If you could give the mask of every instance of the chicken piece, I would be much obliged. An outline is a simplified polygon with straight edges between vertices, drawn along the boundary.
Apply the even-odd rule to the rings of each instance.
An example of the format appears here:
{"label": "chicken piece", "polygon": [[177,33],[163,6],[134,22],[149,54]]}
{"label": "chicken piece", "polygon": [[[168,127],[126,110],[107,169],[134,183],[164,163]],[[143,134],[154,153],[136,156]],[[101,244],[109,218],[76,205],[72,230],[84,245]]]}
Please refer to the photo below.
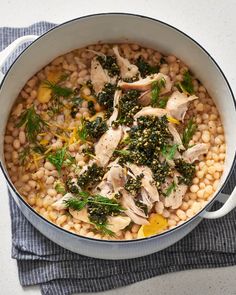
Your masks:
{"label": "chicken piece", "polygon": [[123,190],[122,193],[123,197],[121,202],[122,206],[127,210],[125,210],[125,214],[131,218],[135,223],[140,224],[148,224],[147,217],[144,212],[144,211],[137,207],[133,199],[133,198],[127,191]]}
{"label": "chicken piece", "polygon": [[70,208],[69,211],[69,212],[73,217],[74,218],[82,221],[88,223],[90,223],[90,221],[88,217],[88,213],[86,208],[81,209],[83,210],[77,211],[79,210],[74,210]]}
{"label": "chicken piece", "polygon": [[99,62],[96,57],[92,59],[91,64],[91,79],[93,87],[96,93],[96,94],[100,92],[101,92],[104,87],[105,84],[110,82],[110,78],[106,70],[104,70]]}
{"label": "chicken piece", "polygon": [[173,142],[174,144],[178,144],[178,148],[183,150],[185,149],[183,145],[182,140],[178,132],[172,123],[168,123],[168,127],[169,131],[173,137]]}
{"label": "chicken piece", "polygon": [[180,91],[177,91],[173,92],[168,101],[166,106],[166,110],[170,113],[170,115],[178,120],[183,121],[184,119],[184,117],[188,109],[188,106],[189,102],[190,102],[198,98],[198,97],[194,95],[188,96],[184,93],[178,92]]}
{"label": "chicken piece", "polygon": [[132,221],[136,224],[142,225],[149,224],[148,220],[146,218],[136,215],[132,210],[128,209],[125,212],[126,215],[129,216]]}
{"label": "chicken piece", "polygon": [[119,215],[117,216],[109,216],[107,219],[107,229],[111,230],[112,232],[116,233],[123,229],[129,225],[131,221],[131,218],[127,216],[123,216]]}
{"label": "chicken piece", "polygon": [[140,73],[139,72],[138,67],[135,65],[130,63],[129,60],[121,56],[118,49],[118,46],[114,46],[113,49],[113,50],[115,54],[117,59],[117,63],[120,69],[120,74],[123,80],[124,79],[131,78],[135,76]]}
{"label": "chicken piece", "polygon": [[164,94],[170,91],[172,86],[172,81],[171,83],[170,78],[166,75],[159,73],[158,74],[154,74],[146,77],[146,78],[130,83],[122,81],[120,84],[120,87],[127,90],[130,89],[136,89],[142,91],[150,90],[153,82],[163,79],[165,80],[165,86],[161,88],[160,93],[160,94]]}
{"label": "chicken piece", "polygon": [[153,202],[151,201],[149,196],[146,190],[142,187],[141,190],[141,197],[142,203],[146,205],[148,209],[149,212],[153,206]]}
{"label": "chicken piece", "polygon": [[114,129],[110,127],[101,137],[95,146],[95,155],[98,162],[102,167],[105,167],[108,163],[114,151],[118,145],[121,139],[122,135],[122,127],[120,126],[116,129]]}
{"label": "chicken piece", "polygon": [[164,116],[168,114],[168,113],[165,109],[159,108],[154,108],[150,106],[147,106],[143,108],[138,112],[134,115],[134,119],[137,120],[137,118],[141,117],[142,116],[155,116],[159,117],[159,118]]}
{"label": "chicken piece", "polygon": [[[169,207],[172,209],[176,209],[180,207],[182,203],[182,200],[186,192],[187,192],[188,186],[184,184],[179,184],[178,181],[178,176],[180,176],[180,174],[176,172],[174,176],[174,183],[175,181],[176,186],[171,192],[168,196],[162,198],[162,200],[164,204],[165,207]],[[169,178],[167,178],[165,183],[162,186],[162,190],[164,191],[172,184],[173,180],[173,179]]]}
{"label": "chicken piece", "polygon": [[59,211],[60,210],[66,209],[67,208],[66,205],[65,201],[66,201],[74,196],[70,193],[65,194],[62,198],[61,198],[54,203],[53,202],[52,206],[54,209]]}
{"label": "chicken piece", "polygon": [[93,193],[98,194],[99,194],[110,199],[113,198],[113,189],[112,184],[105,179],[103,180],[94,188]]}
{"label": "chicken piece", "polygon": [[[119,109],[119,102],[122,92],[122,91],[118,89],[118,90],[115,91],[113,103],[113,112],[111,116],[107,121],[108,126],[111,126],[112,122],[116,120],[118,116],[119,112],[118,107]],[[118,85],[116,86],[119,86],[119,82]]]}
{"label": "chicken piece", "polygon": [[182,203],[183,196],[184,196],[186,192],[188,187],[184,184],[179,184],[178,186],[177,184],[175,191],[170,194],[169,196],[164,198],[164,206],[167,207],[171,207],[172,209],[176,209],[180,207]]}
{"label": "chicken piece", "polygon": [[123,168],[118,164],[114,165],[113,165],[107,174],[107,181],[111,183],[114,191],[116,193],[124,186],[125,182],[125,173],[124,168]]}
{"label": "chicken piece", "polygon": [[203,143],[199,143],[186,150],[182,155],[184,160],[190,163],[192,163],[200,158],[198,157],[200,156],[207,153],[209,148],[209,146],[207,144]]}
{"label": "chicken piece", "polygon": [[127,164],[127,167],[131,170],[135,177],[136,177],[141,174],[143,174],[143,176],[141,180],[142,187],[146,190],[149,196],[151,201],[154,202],[159,201],[159,194],[157,189],[154,183],[154,179],[153,178],[151,169],[145,166],[140,166],[140,167],[134,164]]}
{"label": "chicken piece", "polygon": [[148,91],[143,92],[138,99],[138,103],[143,106],[147,106],[150,105],[151,101],[151,90],[146,90]]}

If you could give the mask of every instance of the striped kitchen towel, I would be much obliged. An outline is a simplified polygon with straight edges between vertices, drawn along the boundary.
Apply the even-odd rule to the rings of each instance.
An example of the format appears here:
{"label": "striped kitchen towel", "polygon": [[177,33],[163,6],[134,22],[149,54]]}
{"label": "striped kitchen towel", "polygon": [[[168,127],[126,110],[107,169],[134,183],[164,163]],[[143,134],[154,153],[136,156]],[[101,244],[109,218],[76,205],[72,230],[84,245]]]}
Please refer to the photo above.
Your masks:
{"label": "striped kitchen towel", "polygon": [[[193,231],[186,237],[174,245],[162,251],[148,256],[135,259],[118,261],[102,260],[86,257],[76,254],[64,249],[47,239],[41,234],[27,221],[18,208],[11,196],[9,197],[12,226],[12,257],[17,260],[20,283],[24,286],[35,285],[39,285],[43,295],[64,295],[83,292],[95,292],[102,291],[126,285],[162,274],[181,270],[201,268],[219,267],[232,265],[236,265],[236,209],[224,217],[218,220],[205,220]],[[0,51],[18,37],[29,34],[35,34],[40,35],[54,26],[53,24],[41,22],[26,28],[0,28]],[[236,169],[228,182],[225,193],[230,193],[235,186],[236,178]],[[5,72],[16,57],[24,47],[23,45],[8,61],[4,67]]]}

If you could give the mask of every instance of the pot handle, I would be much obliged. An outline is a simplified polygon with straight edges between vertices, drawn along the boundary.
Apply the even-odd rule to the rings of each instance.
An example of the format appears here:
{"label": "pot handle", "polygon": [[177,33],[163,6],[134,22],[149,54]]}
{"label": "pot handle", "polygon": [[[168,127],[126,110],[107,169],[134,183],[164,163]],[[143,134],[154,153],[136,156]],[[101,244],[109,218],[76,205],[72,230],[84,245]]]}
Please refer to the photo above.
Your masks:
{"label": "pot handle", "polygon": [[[223,206],[218,210],[212,212],[204,211],[199,215],[203,218],[212,219],[213,219],[222,217],[227,214],[236,207],[236,186],[230,196],[229,195],[226,201],[225,201]],[[224,198],[225,199],[226,194],[225,196],[224,194],[222,199],[221,197],[221,202]]]}
{"label": "pot handle", "polygon": [[0,53],[0,81],[2,80],[4,75],[3,74],[1,71],[2,67],[6,60],[17,48],[18,47],[22,44],[28,42],[33,41],[39,37],[35,35],[27,35],[25,36],[19,37],[19,38],[15,40],[3,50]]}

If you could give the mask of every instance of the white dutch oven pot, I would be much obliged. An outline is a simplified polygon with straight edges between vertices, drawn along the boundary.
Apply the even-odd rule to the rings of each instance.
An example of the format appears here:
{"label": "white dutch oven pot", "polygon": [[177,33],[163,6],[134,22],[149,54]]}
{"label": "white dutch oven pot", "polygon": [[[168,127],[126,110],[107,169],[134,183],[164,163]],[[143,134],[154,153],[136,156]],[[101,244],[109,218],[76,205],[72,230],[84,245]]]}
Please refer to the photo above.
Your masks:
{"label": "white dutch oven pot", "polygon": [[[21,44],[28,41],[33,41],[15,61],[5,76],[1,75],[2,82],[0,92],[0,143],[1,167],[12,195],[23,214],[40,232],[51,240],[65,248],[80,254],[98,258],[111,259],[124,259],[142,256],[159,251],[173,244],[182,238],[195,228],[202,218],[218,218],[224,216],[236,206],[236,190],[229,196],[224,196],[224,205],[218,210],[214,212],[208,212],[214,201],[221,198],[220,192],[227,181],[232,170],[235,156],[236,138],[235,132],[236,120],[236,114],[234,97],[229,85],[222,71],[211,57],[199,44],[183,33],[169,25],[156,20],[141,16],[121,13],[111,13],[87,16],[73,20],[58,26],[40,37],[34,36],[25,36],[16,40],[0,53],[0,69],[9,55]],[[64,230],[49,222],[34,211],[19,195],[9,177],[4,163],[3,146],[3,140],[7,118],[15,99],[27,80],[39,70],[53,59],[58,56],[74,49],[98,42],[135,42],[151,48],[155,48],[167,54],[174,54],[186,62],[191,69],[206,87],[213,98],[221,115],[225,131],[227,150],[224,171],[217,191],[207,206],[195,216],[183,224],[173,229],[159,235],[143,239],[130,241],[103,241],[79,236]],[[4,196],[6,201],[8,196]]]}

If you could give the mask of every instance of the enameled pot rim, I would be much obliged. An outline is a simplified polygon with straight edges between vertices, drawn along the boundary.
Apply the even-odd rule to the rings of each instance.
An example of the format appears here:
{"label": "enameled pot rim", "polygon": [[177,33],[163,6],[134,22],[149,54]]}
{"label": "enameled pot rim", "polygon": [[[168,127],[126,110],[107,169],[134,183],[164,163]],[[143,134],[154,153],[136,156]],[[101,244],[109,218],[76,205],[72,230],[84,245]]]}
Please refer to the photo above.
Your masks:
{"label": "enameled pot rim", "polygon": [[[137,243],[147,241],[153,239],[157,239],[160,237],[167,235],[188,225],[192,221],[198,217],[204,211],[211,206],[226,184],[229,178],[233,171],[236,161],[236,152],[235,150],[234,158],[228,174],[224,182],[218,190],[215,196],[211,199],[207,205],[191,218],[184,222],[184,223],[164,232],[154,236],[139,239],[129,240],[104,240],[87,237],[76,234],[66,230],[49,221],[43,217],[32,208],[20,195],[10,180],[1,161],[0,162],[0,167],[6,179],[8,184],[16,195],[25,206],[34,214],[45,222],[52,226],[57,230],[59,230],[71,235],[76,238],[85,240],[89,240],[101,244],[105,243],[120,244],[124,245],[128,243]],[[145,19],[148,21],[153,21],[161,24],[181,34],[188,39],[189,39],[207,55],[215,65],[220,72],[230,92],[234,105],[236,112],[236,103],[234,95],[229,83],[224,73],[220,67],[214,59],[205,48],[204,48],[196,41],[191,37],[179,29],[171,25],[159,20],[150,17],[137,14],[120,12],[110,12],[104,13],[92,14],[80,17],[67,21],[52,28],[40,36],[21,52],[20,54],[14,61],[6,72],[2,81],[0,84],[0,89],[4,83],[5,79],[12,68],[19,58],[23,54],[28,50],[31,45],[35,43],[40,39],[41,39],[50,32],[70,23],[75,22],[81,19],[94,18],[92,17],[111,15],[116,15],[127,16]]]}

